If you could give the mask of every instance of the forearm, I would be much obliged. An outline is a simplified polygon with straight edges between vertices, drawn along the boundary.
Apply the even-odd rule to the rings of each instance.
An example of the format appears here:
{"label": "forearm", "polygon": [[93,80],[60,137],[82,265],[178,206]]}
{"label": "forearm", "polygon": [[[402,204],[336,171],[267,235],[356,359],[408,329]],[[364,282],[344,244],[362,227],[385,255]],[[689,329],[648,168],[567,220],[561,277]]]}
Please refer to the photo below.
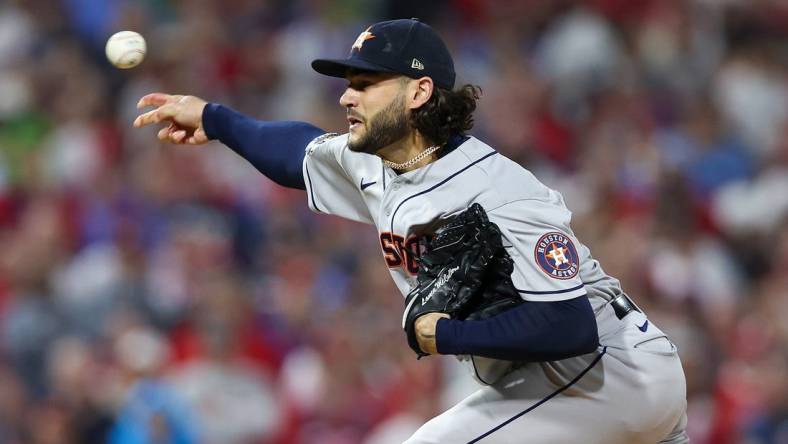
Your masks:
{"label": "forearm", "polygon": [[325,133],[325,131],[308,123],[291,121],[282,121],[272,122],[255,120],[224,106],[212,103],[205,106],[203,113],[203,125],[208,138],[219,140],[240,155],[267,177],[281,185],[292,188],[305,189],[302,167],[306,146],[317,137]]}
{"label": "forearm", "polygon": [[446,319],[438,320],[436,328],[437,351],[442,354],[468,354],[500,359],[524,361],[540,361],[557,360],[588,353],[596,349],[598,342],[598,335],[594,314],[586,295],[565,301],[549,302],[527,302],[515,308],[485,320],[477,321],[462,321]]}

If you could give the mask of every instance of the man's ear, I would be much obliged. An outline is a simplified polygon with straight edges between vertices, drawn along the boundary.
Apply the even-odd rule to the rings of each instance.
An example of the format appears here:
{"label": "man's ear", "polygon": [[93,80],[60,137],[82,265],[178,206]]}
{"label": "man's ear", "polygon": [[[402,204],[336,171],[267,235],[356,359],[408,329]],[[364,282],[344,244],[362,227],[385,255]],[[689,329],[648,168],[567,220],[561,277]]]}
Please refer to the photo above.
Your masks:
{"label": "man's ear", "polygon": [[415,109],[420,107],[432,97],[434,86],[432,79],[427,76],[416,79],[414,79],[409,82],[407,94],[407,107],[410,109]]}

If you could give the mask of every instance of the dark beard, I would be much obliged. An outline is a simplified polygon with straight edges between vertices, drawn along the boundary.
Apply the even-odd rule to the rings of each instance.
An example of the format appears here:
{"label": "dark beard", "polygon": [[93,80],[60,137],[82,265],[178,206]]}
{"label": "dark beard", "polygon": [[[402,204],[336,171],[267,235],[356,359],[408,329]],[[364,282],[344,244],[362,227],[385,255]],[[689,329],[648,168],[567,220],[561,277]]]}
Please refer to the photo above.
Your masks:
{"label": "dark beard", "polygon": [[403,138],[409,133],[410,129],[409,122],[405,112],[404,95],[400,94],[392,102],[379,112],[371,119],[367,121],[367,130],[362,138],[354,143],[348,142],[348,148],[352,151],[373,154],[382,148],[387,146]]}

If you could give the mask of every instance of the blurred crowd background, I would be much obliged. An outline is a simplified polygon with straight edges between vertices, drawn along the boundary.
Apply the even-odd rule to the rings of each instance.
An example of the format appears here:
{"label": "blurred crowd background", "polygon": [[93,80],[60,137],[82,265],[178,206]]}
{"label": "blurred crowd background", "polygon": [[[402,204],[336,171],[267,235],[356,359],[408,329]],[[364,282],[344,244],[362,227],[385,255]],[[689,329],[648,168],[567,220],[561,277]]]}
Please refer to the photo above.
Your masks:
{"label": "blurred crowd background", "polygon": [[[460,81],[483,87],[473,134],[510,156],[567,197],[576,234],[645,311],[679,346],[688,382],[689,434],[697,444],[788,443],[788,3],[768,0],[429,0],[0,0],[0,443],[208,443],[350,443],[383,444],[399,442],[425,421],[475,389],[470,377],[449,357],[414,360],[399,326],[403,300],[389,280],[373,228],[309,213],[303,192],[277,187],[223,145],[181,149],[157,142],[154,129],[132,130],[136,101],[153,90],[197,95],[263,119],[304,120],[336,132],[346,127],[338,99],[346,82],[317,75],[308,66],[315,56],[344,57],[360,30],[381,19],[418,17],[440,30],[453,52]],[[146,36],[150,52],[141,66],[124,72],[109,66],[102,53],[107,36],[128,28]]]}

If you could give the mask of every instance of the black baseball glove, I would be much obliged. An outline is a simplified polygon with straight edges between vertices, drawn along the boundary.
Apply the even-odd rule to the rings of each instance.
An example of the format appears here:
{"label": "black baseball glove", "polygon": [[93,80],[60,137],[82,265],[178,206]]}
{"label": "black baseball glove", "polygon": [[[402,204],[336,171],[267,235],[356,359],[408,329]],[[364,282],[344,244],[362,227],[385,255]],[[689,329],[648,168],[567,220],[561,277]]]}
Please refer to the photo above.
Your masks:
{"label": "black baseball glove", "polygon": [[427,355],[420,349],[416,337],[414,323],[419,316],[433,312],[448,313],[452,319],[482,320],[495,315],[522,303],[510,279],[514,263],[502,245],[501,233],[497,225],[489,221],[483,208],[478,204],[473,204],[469,209],[448,219],[445,225],[438,229],[432,239],[427,242],[425,250],[420,257],[417,285],[406,297],[406,306],[403,316],[403,326],[410,346],[420,358]]}

